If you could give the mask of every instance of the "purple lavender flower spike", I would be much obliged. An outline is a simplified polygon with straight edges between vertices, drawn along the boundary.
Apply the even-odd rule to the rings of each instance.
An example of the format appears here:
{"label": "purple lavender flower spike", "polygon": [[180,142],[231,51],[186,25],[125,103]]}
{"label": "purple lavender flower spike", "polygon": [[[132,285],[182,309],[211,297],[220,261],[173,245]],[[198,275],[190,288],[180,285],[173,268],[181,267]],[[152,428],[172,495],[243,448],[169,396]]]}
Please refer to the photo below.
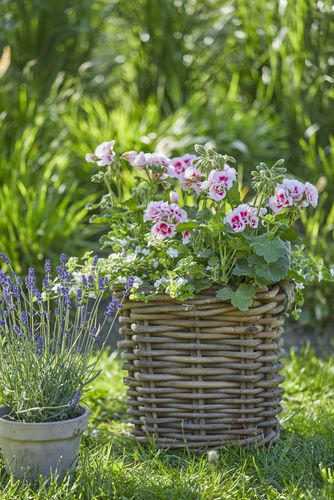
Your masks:
{"label": "purple lavender flower spike", "polygon": [[45,262],[45,272],[48,274],[52,273],[51,272],[51,263],[50,259],[46,259]]}
{"label": "purple lavender flower spike", "polygon": [[71,279],[70,275],[67,270],[65,265],[61,265],[56,268],[58,276],[61,280],[69,282],[71,281]]}
{"label": "purple lavender flower spike", "polygon": [[134,283],[135,279],[135,277],[134,276],[130,276],[126,285],[124,292],[124,296],[128,296]]}
{"label": "purple lavender flower spike", "polygon": [[105,316],[108,317],[112,316],[115,311],[121,307],[121,305],[118,299],[117,298],[113,298],[110,303],[109,303],[105,312],[104,313]]}
{"label": "purple lavender flower spike", "polygon": [[0,253],[0,258],[5,264],[10,265],[10,261],[6,255],[5,253],[1,252]]}
{"label": "purple lavender flower spike", "polygon": [[21,329],[20,330],[19,326],[15,325],[13,326],[13,330],[20,338],[23,334],[23,333]]}
{"label": "purple lavender flower spike", "polygon": [[93,269],[95,268],[99,259],[98,256],[94,256],[94,258],[92,264]]}
{"label": "purple lavender flower spike", "polygon": [[78,289],[76,295],[76,303],[79,308],[82,304],[83,291],[80,289]]}
{"label": "purple lavender flower spike", "polygon": [[25,281],[27,289],[33,291],[35,287],[35,272],[33,267],[29,268],[27,277],[26,277]]}
{"label": "purple lavender flower spike", "polygon": [[73,407],[77,405],[80,401],[81,396],[81,392],[80,391],[76,391],[72,399],[68,404],[71,407]]}
{"label": "purple lavender flower spike", "polygon": [[36,288],[34,289],[34,293],[38,303],[41,304],[42,302],[43,301],[41,292]]}
{"label": "purple lavender flower spike", "polygon": [[23,310],[21,313],[22,323],[25,326],[27,326],[28,322],[28,315],[27,311]]}
{"label": "purple lavender flower spike", "polygon": [[42,283],[45,290],[50,291],[51,288],[49,280],[46,278],[44,279],[43,279]]}
{"label": "purple lavender flower spike", "polygon": [[99,336],[97,335],[98,331],[98,328],[94,326],[94,327],[91,328],[90,335],[94,340],[98,340]]}
{"label": "purple lavender flower spike", "polygon": [[65,253],[61,253],[60,258],[60,262],[61,264],[65,264],[67,261],[67,255]]}
{"label": "purple lavender flower spike", "polygon": [[41,356],[43,349],[44,344],[44,340],[42,336],[38,336],[40,337],[37,337],[36,346],[36,354],[39,356]]}

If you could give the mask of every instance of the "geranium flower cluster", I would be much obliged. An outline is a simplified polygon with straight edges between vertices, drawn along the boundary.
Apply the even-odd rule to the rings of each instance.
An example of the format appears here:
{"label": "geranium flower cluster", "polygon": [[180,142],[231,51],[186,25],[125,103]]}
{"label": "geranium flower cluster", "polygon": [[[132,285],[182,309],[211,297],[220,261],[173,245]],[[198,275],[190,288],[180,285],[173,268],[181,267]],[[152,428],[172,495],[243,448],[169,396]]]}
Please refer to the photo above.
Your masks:
{"label": "geranium flower cluster", "polygon": [[209,175],[207,181],[204,181],[201,185],[201,190],[208,190],[208,196],[215,201],[219,201],[223,200],[226,196],[227,190],[232,187],[233,183],[236,179],[236,170],[225,163],[223,170],[212,170]]}
{"label": "geranium flower cluster", "polygon": [[197,193],[207,192],[209,197],[215,201],[222,201],[226,196],[227,190],[231,188],[233,183],[236,179],[236,170],[225,163],[223,170],[212,170],[209,174],[208,179],[204,180],[205,176],[196,166],[196,161],[197,157],[194,155],[187,154],[183,156],[171,159],[167,171],[170,178],[175,178],[179,181],[181,188],[185,191],[192,189]]}
{"label": "geranium flower cluster", "polygon": [[200,192],[203,179],[203,175],[195,166],[194,162],[197,158],[197,155],[187,154],[182,156],[171,159],[168,166],[167,171],[170,178],[174,178],[178,180],[183,191],[187,191],[192,189],[196,192]]}
{"label": "geranium flower cluster", "polygon": [[268,205],[273,212],[276,213],[287,207],[295,206],[304,208],[310,205],[316,208],[318,201],[318,193],[316,187],[312,184],[308,182],[304,184],[297,180],[284,179],[281,184],[278,184],[275,189],[275,194],[269,198]]}
{"label": "geranium flower cluster", "polygon": [[113,149],[115,141],[110,141],[104,142],[98,146],[95,150],[94,154],[86,154],[86,161],[88,162],[95,163],[99,166],[110,166],[114,161],[115,157],[115,153]]}
{"label": "geranium flower cluster", "polygon": [[224,223],[229,224],[234,232],[241,232],[248,226],[254,229],[258,227],[259,223],[259,215],[265,215],[266,209],[259,210],[247,204],[242,204],[237,207],[228,214],[224,219]]}
{"label": "geranium flower cluster", "polygon": [[149,165],[155,165],[168,166],[170,161],[166,156],[155,153],[146,153],[142,152],[138,153],[134,151],[130,151],[123,154],[122,157],[130,163],[130,165],[141,170],[142,170]]}
{"label": "geranium flower cluster", "polygon": [[[217,152],[213,147],[196,145],[195,153],[170,158],[158,152],[151,153],[131,151],[122,154],[114,153],[112,140],[99,146],[93,155],[88,155],[88,160],[98,162],[102,167],[92,180],[105,183],[108,191],[92,209],[99,211],[100,220],[109,220],[108,236],[102,240],[104,247],[110,246],[117,259],[110,260],[110,255],[99,268],[99,272],[109,277],[108,287],[118,287],[127,273],[137,276],[131,292],[133,300],[145,300],[150,294],[163,293],[179,300],[186,300],[213,286],[223,286],[217,293],[220,298],[226,297],[241,310],[246,310],[251,304],[256,288],[292,279],[304,285],[305,275],[296,280],[293,257],[296,252],[293,242],[295,232],[287,230],[296,222],[305,206],[317,206],[318,198],[316,187],[309,183],[285,178],[286,171],[281,160],[270,166],[262,162],[251,171],[251,181],[247,189],[239,189],[234,158]],[[124,159],[136,170],[135,185],[129,194],[123,178]]]}
{"label": "geranium flower cluster", "polygon": [[[228,192],[232,187],[237,178],[237,171],[226,163],[222,167],[209,169],[205,172],[197,166],[198,157],[193,154],[186,154],[182,156],[171,158],[159,153],[149,153],[129,151],[120,156],[132,166],[144,173],[150,178],[151,182],[164,181],[169,178],[177,180],[182,190],[187,191],[192,190],[203,198],[207,197],[215,202],[228,201]],[[151,233],[159,239],[171,238],[175,236],[177,224],[188,221],[186,212],[178,206],[179,196],[177,192],[172,190],[168,193],[171,204],[163,201],[151,201],[144,213],[144,221],[153,221]],[[276,186],[274,194],[269,197],[267,206],[274,213],[280,212],[282,209],[293,206],[303,208],[309,205],[316,207],[318,200],[317,188],[308,182],[304,184],[297,180],[284,179],[281,183]],[[258,228],[261,216],[265,215],[266,209],[259,207],[255,208],[248,204],[241,204],[228,213],[223,219],[224,223],[229,225],[234,232],[242,232],[248,227],[252,229]],[[99,145],[93,154],[86,155],[87,161],[96,162],[98,166],[110,166],[115,160],[114,141],[108,141]],[[185,243],[190,242],[190,231],[184,231],[182,235]],[[163,183],[164,187],[170,188],[170,184]]]}
{"label": "geranium flower cluster", "polygon": [[[144,213],[144,221],[151,221],[154,223],[151,229],[151,234],[160,239],[170,238],[176,235],[176,228],[179,223],[186,222],[188,221],[187,213],[175,203],[169,203],[162,201],[154,201],[149,203]],[[184,244],[189,242],[189,236],[188,232],[184,232],[182,236]]]}

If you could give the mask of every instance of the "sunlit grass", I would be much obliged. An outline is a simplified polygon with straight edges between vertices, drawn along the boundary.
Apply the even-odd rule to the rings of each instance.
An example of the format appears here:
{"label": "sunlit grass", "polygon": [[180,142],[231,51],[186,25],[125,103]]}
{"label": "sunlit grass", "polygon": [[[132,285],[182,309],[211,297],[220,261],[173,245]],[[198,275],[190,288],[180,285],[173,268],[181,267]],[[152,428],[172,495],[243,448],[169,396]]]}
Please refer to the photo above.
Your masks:
{"label": "sunlit grass", "polygon": [[143,448],[130,436],[126,413],[125,392],[118,360],[104,360],[103,373],[85,399],[92,411],[89,429],[84,438],[77,472],[73,478],[67,478],[60,484],[54,479],[33,486],[16,482],[5,473],[2,465],[0,494],[2,499],[84,499],[88,498],[157,499],[248,499],[333,498],[334,450],[334,354],[327,359],[318,359],[311,350],[306,350],[301,354],[292,354],[286,364],[285,373],[286,377],[281,439],[275,444],[266,449],[247,451],[236,448],[224,448],[219,451],[219,460],[215,463],[210,462],[207,453],[185,451],[176,453],[160,450],[152,445],[148,448]]}

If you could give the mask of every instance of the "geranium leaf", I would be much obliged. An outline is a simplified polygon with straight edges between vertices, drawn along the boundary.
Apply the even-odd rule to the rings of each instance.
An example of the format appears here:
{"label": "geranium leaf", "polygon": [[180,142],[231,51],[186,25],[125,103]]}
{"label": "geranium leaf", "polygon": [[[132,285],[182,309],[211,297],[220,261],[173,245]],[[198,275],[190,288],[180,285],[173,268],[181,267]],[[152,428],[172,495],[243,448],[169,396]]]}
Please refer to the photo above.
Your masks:
{"label": "geranium leaf", "polygon": [[211,284],[211,281],[208,279],[193,279],[191,283],[193,284],[197,293],[203,290],[210,288]]}
{"label": "geranium leaf", "polygon": [[224,287],[217,291],[216,296],[222,300],[231,300],[234,294],[234,293],[232,289],[227,287]]}
{"label": "geranium leaf", "polygon": [[246,259],[242,259],[237,261],[235,267],[233,271],[233,274],[237,276],[252,276],[254,273],[254,267],[251,265],[249,263]]}
{"label": "geranium leaf", "polygon": [[287,249],[283,241],[278,237],[271,239],[265,234],[259,236],[252,242],[252,246],[253,246],[257,255],[263,257],[267,263],[271,263],[276,262],[280,258],[284,256],[287,250]]}
{"label": "geranium leaf", "polygon": [[259,257],[254,255],[248,258],[247,261],[254,271],[254,276],[262,278],[268,282],[266,283],[275,283],[286,277],[289,267],[289,260],[285,257],[279,258],[276,262],[270,263],[266,262],[263,257]]}
{"label": "geranium leaf", "polygon": [[240,204],[241,200],[240,199],[240,194],[238,184],[237,182],[234,182],[232,188],[228,190],[227,194],[227,198],[226,198],[230,205],[233,206]]}
{"label": "geranium leaf", "polygon": [[223,300],[230,300],[232,304],[238,309],[242,311],[246,311],[252,303],[256,290],[254,285],[248,284],[240,284],[236,291],[233,291],[230,287],[225,287],[219,290],[216,295],[219,298]]}
{"label": "geranium leaf", "polygon": [[250,284],[241,284],[238,288],[234,294],[234,295],[231,300],[232,304],[237,308],[242,311],[244,311],[248,310],[253,301],[255,295],[256,287]]}

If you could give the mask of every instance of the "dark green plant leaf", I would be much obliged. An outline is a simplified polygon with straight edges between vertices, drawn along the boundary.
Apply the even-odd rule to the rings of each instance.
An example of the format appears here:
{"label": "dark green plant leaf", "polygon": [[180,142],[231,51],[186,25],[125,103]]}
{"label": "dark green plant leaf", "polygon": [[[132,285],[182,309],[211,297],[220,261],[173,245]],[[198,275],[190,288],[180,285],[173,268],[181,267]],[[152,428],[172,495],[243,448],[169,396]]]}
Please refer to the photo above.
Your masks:
{"label": "dark green plant leaf", "polygon": [[233,296],[234,293],[232,289],[228,287],[224,287],[217,291],[216,296],[221,299],[224,300],[231,300]]}
{"label": "dark green plant leaf", "polygon": [[208,279],[194,279],[196,280],[192,280],[191,284],[195,287],[195,291],[199,293],[202,289],[203,290],[210,288],[212,285],[211,281]]}
{"label": "dark green plant leaf", "polygon": [[267,263],[272,263],[277,261],[277,260],[285,255],[287,249],[283,241],[278,237],[271,239],[265,234],[259,236],[253,240],[252,245],[254,247],[255,251],[258,256],[263,256]]}
{"label": "dark green plant leaf", "polygon": [[232,188],[228,190],[227,195],[227,199],[229,203],[233,206],[240,204],[240,202],[241,202],[239,189],[238,182],[234,182]]}
{"label": "dark green plant leaf", "polygon": [[193,221],[188,221],[190,222],[185,222],[177,224],[176,229],[177,232],[182,232],[187,230],[191,230],[198,227],[198,225],[197,223]]}
{"label": "dark green plant leaf", "polygon": [[223,300],[231,300],[232,305],[233,305],[238,309],[242,311],[248,310],[254,298],[256,289],[254,285],[244,283],[238,286],[237,291],[233,291],[230,287],[225,287],[219,290],[216,295]]}

